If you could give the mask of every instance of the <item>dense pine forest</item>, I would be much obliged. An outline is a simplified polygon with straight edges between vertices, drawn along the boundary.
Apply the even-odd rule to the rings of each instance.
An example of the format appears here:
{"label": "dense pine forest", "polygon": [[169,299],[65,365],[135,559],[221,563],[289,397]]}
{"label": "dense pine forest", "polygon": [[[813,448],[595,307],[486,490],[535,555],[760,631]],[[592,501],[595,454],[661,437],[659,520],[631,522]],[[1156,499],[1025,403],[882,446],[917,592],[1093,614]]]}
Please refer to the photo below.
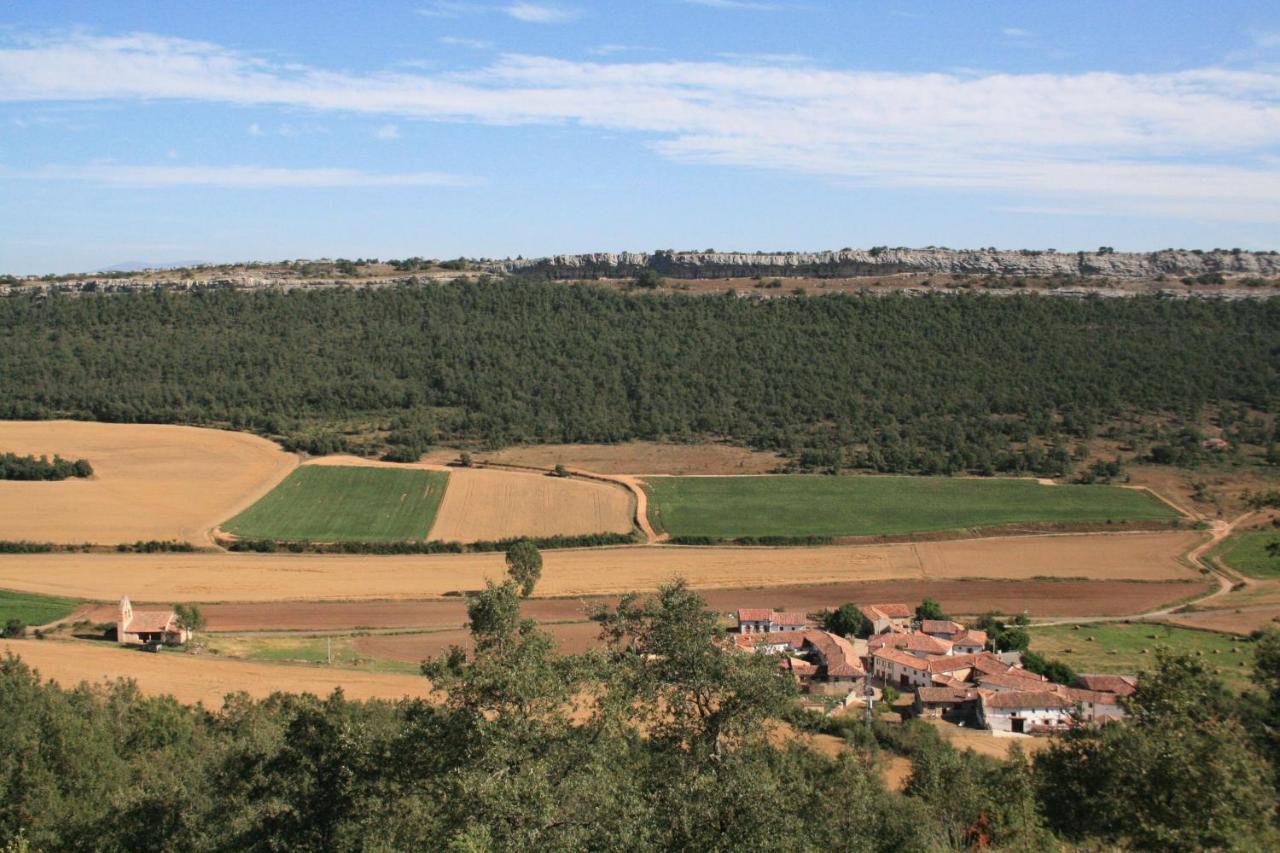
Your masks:
{"label": "dense pine forest", "polygon": [[[139,850],[163,843],[180,850],[855,850],[876,851],[1108,849],[1113,845],[1150,850],[1275,849],[1274,733],[1280,721],[1280,633],[1259,640],[1258,679],[1267,694],[1232,695],[1195,659],[1160,655],[1128,703],[1128,724],[1074,729],[1028,759],[1017,749],[1003,762],[951,748],[927,722],[895,726],[788,710],[791,684],[778,676],[773,657],[732,652],[703,601],[678,582],[647,601],[628,596],[611,612],[598,613],[607,647],[581,656],[557,657],[550,637],[520,619],[518,589],[511,583],[487,588],[470,602],[473,655],[454,653],[423,666],[439,690],[440,702],[361,703],[284,694],[258,702],[240,694],[215,711],[142,696],[127,684],[66,689],[40,682],[17,658],[0,659],[0,845],[13,850]],[[843,737],[846,747],[831,759],[785,732],[784,717],[796,732],[819,728]],[[882,762],[893,752],[909,756],[912,770],[902,793],[886,788]]]}
{"label": "dense pine forest", "polygon": [[1199,452],[1202,425],[1211,410],[1230,440],[1266,447],[1276,441],[1272,417],[1280,397],[1280,300],[1066,299],[1031,296],[800,296],[767,300],[619,293],[588,285],[485,279],[444,284],[281,292],[219,291],[72,297],[11,296],[0,301],[0,417],[206,424],[253,429],[315,453],[346,449],[410,456],[434,442],[461,441],[489,447],[518,442],[612,442],[635,438],[724,438],[789,454],[802,467],[933,473],[1019,471],[1063,474],[1078,443],[1122,423],[1143,431],[1146,453],[1157,461],[1184,462]]}

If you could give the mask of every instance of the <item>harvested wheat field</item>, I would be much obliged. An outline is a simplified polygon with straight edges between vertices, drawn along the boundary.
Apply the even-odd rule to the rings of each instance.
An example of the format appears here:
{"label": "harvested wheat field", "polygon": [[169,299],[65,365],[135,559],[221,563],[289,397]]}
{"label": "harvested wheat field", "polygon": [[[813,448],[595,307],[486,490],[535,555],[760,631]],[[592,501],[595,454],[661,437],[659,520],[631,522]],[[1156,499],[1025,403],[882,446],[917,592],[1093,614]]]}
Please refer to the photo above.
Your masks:
{"label": "harvested wheat field", "polygon": [[[634,590],[651,590],[679,575],[699,590],[881,580],[938,580],[968,578],[1077,578],[1103,580],[1195,580],[1199,577],[1179,563],[1176,556],[1198,537],[1184,532],[1056,535],[909,544],[799,548],[693,548],[641,546],[551,551],[544,554],[544,569],[537,596],[603,595]],[[483,587],[485,580],[505,577],[503,554],[362,556],[351,555],[113,554],[44,554],[0,556],[0,588],[109,601],[127,593],[136,600],[166,602],[320,601],[436,598]]]}
{"label": "harvested wheat field", "polygon": [[540,474],[487,469],[459,468],[451,471],[446,492],[430,534],[430,539],[448,542],[470,542],[526,536],[531,537],[570,536],[603,533],[628,533],[633,529],[634,500],[629,491],[619,486],[579,479],[553,477]]}
{"label": "harvested wheat field", "polygon": [[152,653],[84,641],[0,641],[0,653],[13,652],[38,671],[42,677],[69,688],[84,682],[97,683],[122,677],[135,680],[142,693],[149,695],[170,695],[184,703],[203,702],[207,707],[220,708],[226,694],[242,691],[260,699],[274,692],[312,693],[324,697],[340,686],[349,700],[382,699],[397,700],[407,696],[425,698],[430,694],[430,684],[423,678],[411,675],[361,672],[321,667],[291,666],[223,660],[180,653]]}
{"label": "harvested wheat field", "polygon": [[[605,474],[719,474],[724,475],[770,473],[787,461],[776,454],[723,444],[666,444],[654,442],[635,441],[612,445],[572,444],[524,446],[477,454],[478,458],[491,462],[549,468],[559,464]],[[457,459],[458,451],[438,451],[423,458],[443,463]]]}
{"label": "harvested wheat field", "polygon": [[170,425],[109,424],[65,421],[0,422],[0,451],[87,459],[94,469],[93,478],[45,482],[0,481],[0,539],[66,543],[114,544],[149,539],[175,539],[203,545],[212,544],[207,532],[224,519],[255,502],[298,465],[297,458],[264,439],[244,433]]}
{"label": "harvested wheat field", "polygon": [[1253,631],[1268,628],[1275,628],[1280,621],[1280,607],[1259,607],[1225,610],[1208,610],[1172,615],[1162,620],[1171,624],[1186,627],[1246,635]]}

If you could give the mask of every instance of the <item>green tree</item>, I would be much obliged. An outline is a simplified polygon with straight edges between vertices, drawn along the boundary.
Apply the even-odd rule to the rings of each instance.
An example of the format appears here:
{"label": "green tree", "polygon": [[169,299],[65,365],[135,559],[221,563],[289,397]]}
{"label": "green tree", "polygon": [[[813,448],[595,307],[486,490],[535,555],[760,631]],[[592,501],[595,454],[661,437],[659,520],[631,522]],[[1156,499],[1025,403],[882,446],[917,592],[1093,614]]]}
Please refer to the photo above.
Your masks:
{"label": "green tree", "polygon": [[1037,780],[1048,823],[1070,839],[1092,838],[1143,849],[1177,850],[1274,848],[1277,842],[1272,823],[1275,812],[1275,793],[1269,782],[1269,767],[1250,750],[1239,723],[1227,715],[1224,689],[1192,658],[1159,651],[1154,672],[1142,674],[1134,695],[1124,702],[1129,717],[1124,724],[1074,728],[1051,743],[1034,761]]}
{"label": "green tree", "polygon": [[636,288],[650,289],[654,289],[663,285],[665,280],[662,275],[652,268],[646,268],[636,275],[632,283]]}
{"label": "green tree", "polygon": [[830,632],[844,637],[865,636],[869,631],[869,626],[866,619],[854,603],[846,603],[834,610],[825,612],[822,616],[822,624],[824,629]]}
{"label": "green tree", "polygon": [[541,576],[543,561],[539,550],[531,541],[522,539],[512,544],[508,549],[505,557],[509,577],[519,586],[522,597],[530,597]]}
{"label": "green tree", "polygon": [[206,619],[198,605],[192,604],[175,604],[173,608],[180,626],[193,633],[204,629],[206,625]]}
{"label": "green tree", "polygon": [[915,613],[917,619],[922,620],[943,620],[947,619],[939,603],[927,596],[916,608]]}

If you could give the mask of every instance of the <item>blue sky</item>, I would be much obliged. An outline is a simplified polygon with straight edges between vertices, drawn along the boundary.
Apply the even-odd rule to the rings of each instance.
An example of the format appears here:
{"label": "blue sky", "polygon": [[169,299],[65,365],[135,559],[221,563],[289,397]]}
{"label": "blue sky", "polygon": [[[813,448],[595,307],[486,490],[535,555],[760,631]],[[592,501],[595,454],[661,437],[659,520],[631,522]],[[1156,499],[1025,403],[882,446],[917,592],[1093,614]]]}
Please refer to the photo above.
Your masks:
{"label": "blue sky", "polygon": [[307,257],[499,256],[624,249],[815,249],[886,244],[1147,250],[1170,246],[1280,248],[1280,5],[1273,2],[823,2],[819,0],[418,0],[414,2],[8,2],[0,13],[0,273],[86,271],[125,261],[235,260]]}

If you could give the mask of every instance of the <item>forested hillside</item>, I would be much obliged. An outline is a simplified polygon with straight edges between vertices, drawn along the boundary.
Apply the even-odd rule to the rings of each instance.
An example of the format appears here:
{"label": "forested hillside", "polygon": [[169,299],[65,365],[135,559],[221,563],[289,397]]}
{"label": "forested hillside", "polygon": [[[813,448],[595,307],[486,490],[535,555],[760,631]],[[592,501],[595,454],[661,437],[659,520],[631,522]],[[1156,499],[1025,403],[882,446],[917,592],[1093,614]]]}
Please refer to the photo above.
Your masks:
{"label": "forested hillside", "polygon": [[0,301],[0,417],[226,424],[286,437],[291,446],[329,452],[373,433],[403,454],[443,440],[472,440],[490,445],[518,442],[609,442],[635,438],[723,437],[791,454],[804,465],[914,472],[1029,470],[1053,474],[1070,464],[1070,448],[1109,423],[1144,416],[1148,437],[1168,462],[1197,451],[1207,406],[1220,413],[1229,437],[1264,446],[1276,440],[1270,417],[1280,397],[1280,300],[1227,302],[1148,298],[1071,300],[1029,296],[823,297],[753,300],[622,294],[585,285],[485,280],[381,289],[241,293],[224,291],[41,298],[15,295]]}

